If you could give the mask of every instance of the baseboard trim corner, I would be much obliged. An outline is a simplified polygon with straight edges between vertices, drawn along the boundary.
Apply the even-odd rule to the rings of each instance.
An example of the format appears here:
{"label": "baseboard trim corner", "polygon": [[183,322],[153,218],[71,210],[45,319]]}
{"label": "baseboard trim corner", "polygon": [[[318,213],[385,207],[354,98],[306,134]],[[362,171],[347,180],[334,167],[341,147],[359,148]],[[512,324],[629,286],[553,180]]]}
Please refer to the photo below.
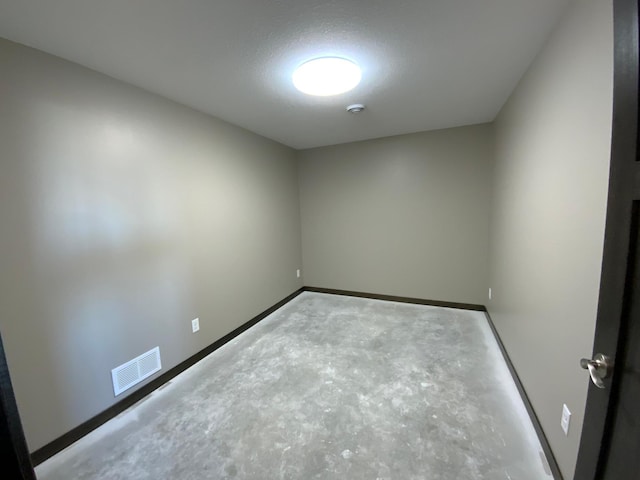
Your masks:
{"label": "baseboard trim corner", "polygon": [[31,453],[31,460],[34,466],[37,466],[96,429],[165,384],[175,377],[259,322],[269,315],[289,302],[303,292],[304,288],[299,289],[240,326],[234,330],[154,379],[129,395],[83,423]]}

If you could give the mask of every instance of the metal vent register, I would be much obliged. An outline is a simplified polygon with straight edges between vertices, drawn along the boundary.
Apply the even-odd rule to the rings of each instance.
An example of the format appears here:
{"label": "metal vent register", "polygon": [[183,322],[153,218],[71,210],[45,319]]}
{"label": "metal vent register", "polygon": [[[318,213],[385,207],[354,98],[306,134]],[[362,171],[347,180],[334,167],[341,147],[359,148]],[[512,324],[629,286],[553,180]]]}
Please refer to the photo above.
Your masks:
{"label": "metal vent register", "polygon": [[155,348],[117,367],[112,370],[112,378],[115,397],[117,396],[155,373],[161,369],[161,363],[159,347]]}

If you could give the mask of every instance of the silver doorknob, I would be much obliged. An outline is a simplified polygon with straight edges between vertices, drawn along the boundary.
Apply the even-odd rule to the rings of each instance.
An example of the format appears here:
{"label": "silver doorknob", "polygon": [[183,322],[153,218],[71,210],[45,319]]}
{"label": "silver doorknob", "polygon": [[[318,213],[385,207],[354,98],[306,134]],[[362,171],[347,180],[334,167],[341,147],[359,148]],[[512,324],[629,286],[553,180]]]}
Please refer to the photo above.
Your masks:
{"label": "silver doorknob", "polygon": [[601,354],[596,354],[592,360],[590,359],[584,358],[580,360],[580,366],[584,369],[588,369],[592,381],[596,387],[603,389],[605,386],[603,380],[609,377],[613,370],[613,363],[608,356]]}

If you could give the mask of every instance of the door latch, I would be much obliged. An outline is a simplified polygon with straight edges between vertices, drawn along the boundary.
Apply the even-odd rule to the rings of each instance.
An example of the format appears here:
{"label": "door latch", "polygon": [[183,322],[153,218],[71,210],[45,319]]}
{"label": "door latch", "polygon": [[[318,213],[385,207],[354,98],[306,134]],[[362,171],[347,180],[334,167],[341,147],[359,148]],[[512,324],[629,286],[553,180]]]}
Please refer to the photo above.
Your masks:
{"label": "door latch", "polygon": [[583,369],[587,369],[589,371],[590,377],[595,386],[601,389],[605,388],[604,380],[610,376],[613,370],[613,363],[608,356],[599,353],[595,355],[593,359],[584,358],[580,360],[580,365]]}

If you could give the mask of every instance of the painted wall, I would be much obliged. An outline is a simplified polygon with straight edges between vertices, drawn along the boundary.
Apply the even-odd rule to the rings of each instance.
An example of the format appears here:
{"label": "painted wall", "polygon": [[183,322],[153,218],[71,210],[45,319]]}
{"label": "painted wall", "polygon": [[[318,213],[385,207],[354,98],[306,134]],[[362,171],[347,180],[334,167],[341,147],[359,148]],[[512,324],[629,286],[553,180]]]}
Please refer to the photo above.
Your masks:
{"label": "painted wall", "polygon": [[393,137],[308,150],[299,152],[300,195],[302,219],[303,265],[305,285],[424,298],[434,300],[483,304],[486,290],[488,251],[488,227],[493,147],[493,133],[490,124]]}
{"label": "painted wall", "polygon": [[[595,323],[603,244],[611,134],[613,53],[612,6],[610,0],[574,0],[545,47],[524,77],[496,121],[496,160],[491,235],[491,284],[493,296],[488,308],[542,424],[565,478],[573,478],[589,379],[577,364],[580,358],[591,354]],[[568,438],[561,429],[560,421],[563,402],[573,413]]]}
{"label": "painted wall", "polygon": [[[294,271],[301,266],[299,210],[296,161],[293,150],[248,132],[55,57],[1,40],[0,45],[1,82],[0,137],[2,160],[0,179],[0,327],[30,450],[36,449],[115,403],[109,370],[157,345],[161,350],[164,372],[301,287]],[[190,320],[199,316],[201,332],[192,335]]]}

